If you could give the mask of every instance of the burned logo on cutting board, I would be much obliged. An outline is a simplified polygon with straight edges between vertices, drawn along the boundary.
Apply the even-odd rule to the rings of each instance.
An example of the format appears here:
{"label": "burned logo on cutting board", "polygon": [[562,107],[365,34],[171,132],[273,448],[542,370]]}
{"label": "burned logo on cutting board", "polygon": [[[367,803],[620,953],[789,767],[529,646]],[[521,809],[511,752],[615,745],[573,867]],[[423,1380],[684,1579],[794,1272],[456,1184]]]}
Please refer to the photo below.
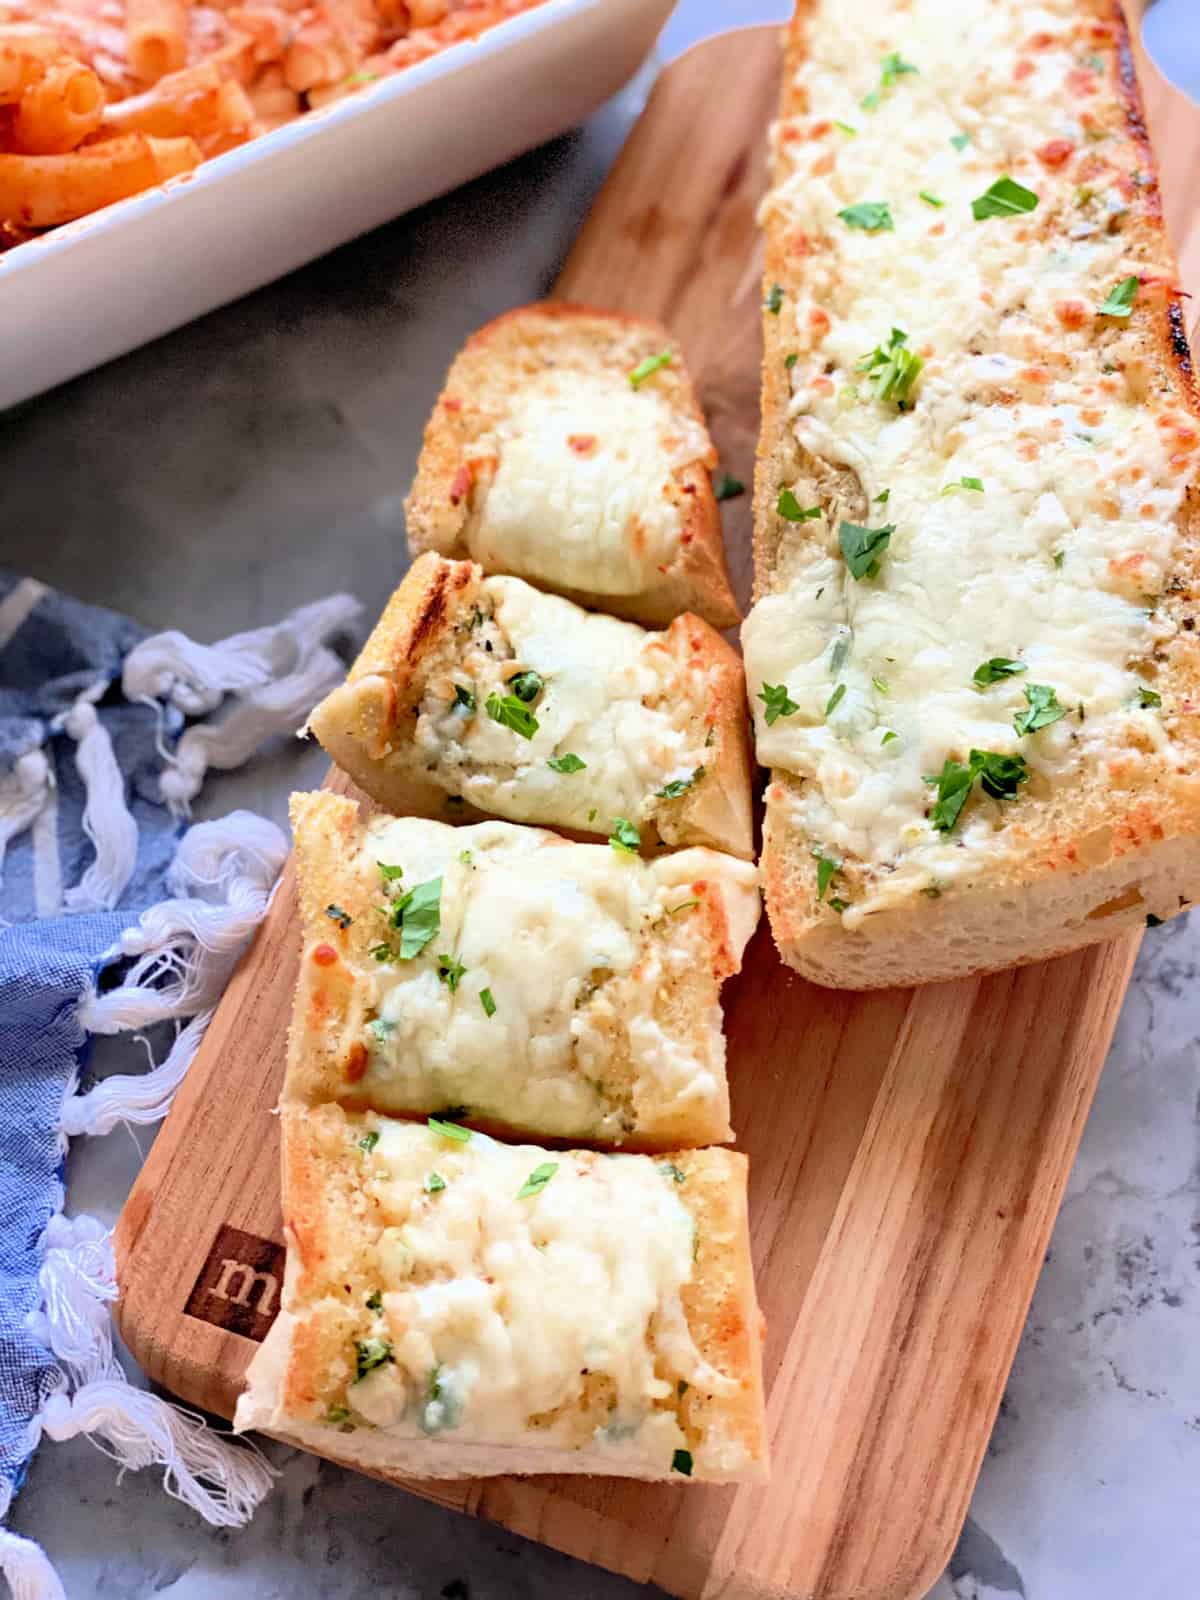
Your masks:
{"label": "burned logo on cutting board", "polygon": [[285,1250],[283,1245],[225,1224],[218,1231],[184,1308],[185,1314],[261,1343],[278,1313],[282,1291]]}

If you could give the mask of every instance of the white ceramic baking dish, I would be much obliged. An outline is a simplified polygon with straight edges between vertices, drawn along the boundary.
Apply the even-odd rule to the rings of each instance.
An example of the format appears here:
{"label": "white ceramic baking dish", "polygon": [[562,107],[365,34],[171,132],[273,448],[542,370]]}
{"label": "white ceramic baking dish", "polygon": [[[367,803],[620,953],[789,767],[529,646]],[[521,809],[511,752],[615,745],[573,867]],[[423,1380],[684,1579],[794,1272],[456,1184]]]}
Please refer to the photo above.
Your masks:
{"label": "white ceramic baking dish", "polygon": [[547,0],[544,4],[324,109],[205,163],[187,178],[127,200],[0,254],[0,407],[8,406],[144,343],[539,144],[585,118],[630,79],[653,45],[674,0]]}

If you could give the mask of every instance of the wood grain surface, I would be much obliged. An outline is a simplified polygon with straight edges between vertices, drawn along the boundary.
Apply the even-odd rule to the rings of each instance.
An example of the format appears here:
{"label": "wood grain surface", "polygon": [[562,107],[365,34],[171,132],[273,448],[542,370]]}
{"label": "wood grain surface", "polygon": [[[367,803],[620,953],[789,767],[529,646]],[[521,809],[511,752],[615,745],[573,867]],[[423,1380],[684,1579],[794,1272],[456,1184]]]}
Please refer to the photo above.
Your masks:
{"label": "wood grain surface", "polygon": [[[812,987],[779,965],[764,924],[725,995],[735,1128],[751,1162],[752,1235],[759,1291],[770,1329],[765,1356],[775,1472],[767,1488],[659,1486],[573,1477],[403,1485],[413,1491],[692,1600],[916,1600],[940,1574],[960,1529],[1139,942],[1130,937],[1034,968],[915,991],[846,995]],[[754,211],[763,188],[765,135],[777,92],[776,30],[753,28],[708,41],[666,71],[582,233],[557,287],[570,298],[664,316],[688,351],[726,468],[750,483],[757,426],[759,285]],[[255,1346],[251,1338],[184,1311],[223,1225],[265,1241],[281,1239],[274,1106],[299,948],[291,866],[264,925],[238,971],[124,1211],[117,1231],[121,1332],[148,1372],[174,1393],[228,1417]],[[1147,82],[1150,117],[1167,164],[1168,211],[1181,240],[1189,175],[1200,173],[1196,117],[1153,73]],[[725,505],[732,561],[743,599],[749,583],[749,497]],[[1200,267],[1200,226],[1185,241],[1193,278]],[[270,1299],[266,1268],[251,1290]]]}

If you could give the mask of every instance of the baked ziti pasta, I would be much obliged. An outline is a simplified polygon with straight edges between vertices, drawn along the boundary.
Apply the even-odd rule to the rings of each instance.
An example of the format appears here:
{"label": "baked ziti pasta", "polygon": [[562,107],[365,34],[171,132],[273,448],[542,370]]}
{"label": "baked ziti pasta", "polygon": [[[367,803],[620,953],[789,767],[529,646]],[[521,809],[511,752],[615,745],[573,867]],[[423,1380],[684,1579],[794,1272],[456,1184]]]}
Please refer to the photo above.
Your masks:
{"label": "baked ziti pasta", "polygon": [[539,0],[212,0],[0,0],[0,250],[197,168],[199,163],[531,9]]}

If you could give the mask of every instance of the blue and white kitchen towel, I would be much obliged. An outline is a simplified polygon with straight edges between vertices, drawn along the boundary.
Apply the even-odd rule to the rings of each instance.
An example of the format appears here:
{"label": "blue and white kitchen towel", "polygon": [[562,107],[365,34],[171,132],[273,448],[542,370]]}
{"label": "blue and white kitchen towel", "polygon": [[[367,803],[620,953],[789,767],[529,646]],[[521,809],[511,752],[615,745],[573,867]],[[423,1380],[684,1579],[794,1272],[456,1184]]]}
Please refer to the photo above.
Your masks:
{"label": "blue and white kitchen towel", "polygon": [[[287,847],[276,825],[245,811],[188,826],[186,820],[208,767],[235,768],[272,735],[294,732],[344,671],[325,641],[353,621],[360,607],[346,595],[303,607],[279,624],[203,646],[174,631],[151,636],[127,618],[73,601],[33,580],[0,573],[0,1568],[17,1600],[62,1600],[62,1588],[42,1550],[2,1525],[38,1441],[86,1434],[122,1467],[162,1466],[165,1488],[216,1525],[244,1523],[270,1486],[271,1469],[253,1448],[223,1440],[197,1416],[126,1382],[114,1353],[108,1306],[117,1293],[110,1239],[95,1219],[64,1214],[67,1139],[163,1117],[242,949],[265,911]],[[91,1035],[132,1033],[167,1023],[169,1046],[151,1069],[79,1087]]]}

